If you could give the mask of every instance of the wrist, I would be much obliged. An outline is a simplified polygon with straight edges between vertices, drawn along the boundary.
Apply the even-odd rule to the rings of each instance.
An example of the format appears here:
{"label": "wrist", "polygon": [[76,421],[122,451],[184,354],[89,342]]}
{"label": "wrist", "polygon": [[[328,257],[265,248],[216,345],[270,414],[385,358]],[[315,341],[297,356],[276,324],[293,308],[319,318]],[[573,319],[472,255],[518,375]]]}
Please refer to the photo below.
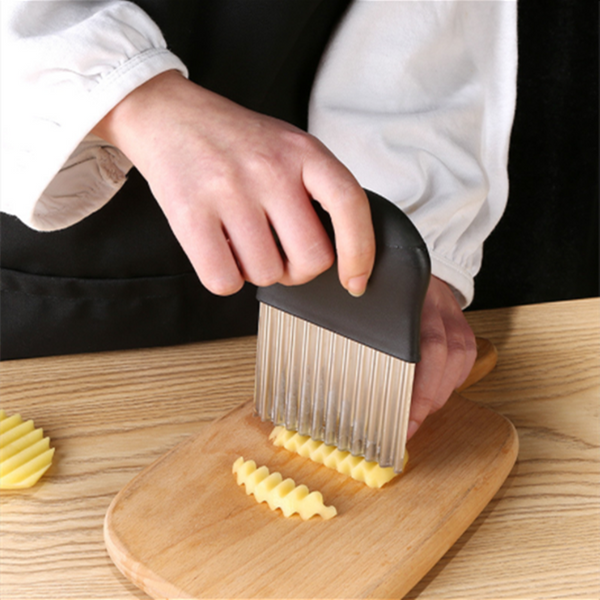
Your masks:
{"label": "wrist", "polygon": [[164,107],[165,98],[172,97],[180,85],[193,85],[178,70],[169,70],[155,76],[131,92],[96,124],[91,133],[99,137],[118,148],[132,159],[129,155],[129,140],[136,139],[145,131],[149,131],[149,127]]}

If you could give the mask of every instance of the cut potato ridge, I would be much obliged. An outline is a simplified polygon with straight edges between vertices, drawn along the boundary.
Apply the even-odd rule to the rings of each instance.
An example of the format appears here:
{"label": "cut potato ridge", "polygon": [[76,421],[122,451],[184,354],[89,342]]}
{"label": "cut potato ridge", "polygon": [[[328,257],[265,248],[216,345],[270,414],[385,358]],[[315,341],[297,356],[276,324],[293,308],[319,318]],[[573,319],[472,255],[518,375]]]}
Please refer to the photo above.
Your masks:
{"label": "cut potato ridge", "polygon": [[[334,446],[325,443],[286,429],[282,426],[276,426],[269,437],[275,445],[286,449],[327,467],[335,470],[367,485],[372,488],[380,488],[397,476],[392,467],[381,467],[375,462],[366,460],[362,457],[352,455],[348,452],[340,450]],[[404,467],[407,465],[408,454],[405,449],[404,460]]]}
{"label": "cut potato ridge", "polygon": [[266,502],[271,510],[281,509],[285,517],[289,517],[294,514],[298,514],[303,520],[307,520],[316,515],[320,516],[326,520],[336,516],[337,510],[332,506],[325,506],[321,492],[316,491],[312,492],[304,485],[296,486],[295,482],[289,478],[284,480],[278,471],[271,474],[266,466],[257,467],[254,460],[244,461],[243,457],[239,457],[233,464],[232,472],[237,475],[237,485],[245,485],[247,495],[253,494],[258,503]]}
{"label": "cut potato ridge", "polygon": [[47,470],[51,464],[54,453],[54,448],[50,448],[50,438],[44,437],[42,428],[35,428],[32,420],[23,422],[20,415],[16,414],[8,417],[4,410],[0,410],[0,489],[21,489],[33,486]]}

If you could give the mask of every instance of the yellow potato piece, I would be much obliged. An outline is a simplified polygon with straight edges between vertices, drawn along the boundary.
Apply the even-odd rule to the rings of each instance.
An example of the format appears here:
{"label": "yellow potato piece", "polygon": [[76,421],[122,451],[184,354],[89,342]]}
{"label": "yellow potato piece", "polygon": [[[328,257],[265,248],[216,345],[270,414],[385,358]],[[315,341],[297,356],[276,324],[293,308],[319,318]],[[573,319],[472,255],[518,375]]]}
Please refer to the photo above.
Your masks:
{"label": "yellow potato piece", "polygon": [[[373,461],[367,461],[362,457],[353,456],[348,452],[339,450],[335,447],[302,435],[294,431],[287,430],[282,426],[276,426],[269,437],[276,446],[285,448],[313,461],[335,470],[367,485],[372,488],[380,488],[398,475],[394,471],[392,467],[383,468]],[[408,460],[408,454],[405,450],[404,461],[404,467]]]}
{"label": "yellow potato piece", "polygon": [[278,471],[271,474],[266,466],[257,467],[254,460],[244,461],[243,457],[239,457],[233,464],[232,471],[237,477],[237,485],[244,485],[248,495],[252,494],[258,503],[266,502],[271,510],[281,509],[286,518],[297,513],[303,520],[307,520],[316,515],[320,515],[325,520],[332,518],[338,513],[334,506],[325,506],[321,492],[316,491],[312,492],[304,485],[296,486],[295,482],[289,478],[284,480]]}
{"label": "yellow potato piece", "polygon": [[33,420],[23,422],[20,415],[16,414],[8,417],[4,410],[0,410],[0,489],[21,489],[33,486],[47,470],[51,464],[54,453],[54,448],[50,448],[50,438],[43,436],[43,429],[34,427]]}

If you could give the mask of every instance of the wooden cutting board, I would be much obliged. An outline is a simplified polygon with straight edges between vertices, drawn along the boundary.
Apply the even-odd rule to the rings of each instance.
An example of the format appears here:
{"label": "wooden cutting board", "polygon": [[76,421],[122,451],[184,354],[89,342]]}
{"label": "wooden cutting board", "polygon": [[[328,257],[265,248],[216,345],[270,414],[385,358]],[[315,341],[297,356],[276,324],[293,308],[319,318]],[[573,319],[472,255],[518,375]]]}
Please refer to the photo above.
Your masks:
{"label": "wooden cutting board", "polygon": [[[429,417],[408,445],[410,460],[405,473],[378,491],[273,445],[267,438],[273,426],[253,416],[252,402],[242,405],[148,467],[115,497],[105,519],[105,541],[111,558],[126,577],[154,598],[402,598],[452,545],[487,504],[504,481],[517,458],[518,440],[514,427],[506,418],[455,393],[441,411]],[[339,514],[331,520],[286,518],[254,500],[237,483],[230,467],[240,455],[322,493],[326,503],[336,506]]]}

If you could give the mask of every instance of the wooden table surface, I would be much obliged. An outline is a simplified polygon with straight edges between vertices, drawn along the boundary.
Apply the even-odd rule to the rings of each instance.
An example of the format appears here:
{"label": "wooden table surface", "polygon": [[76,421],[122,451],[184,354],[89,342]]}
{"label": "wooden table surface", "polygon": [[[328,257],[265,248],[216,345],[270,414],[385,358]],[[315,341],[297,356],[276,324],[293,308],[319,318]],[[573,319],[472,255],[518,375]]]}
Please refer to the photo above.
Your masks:
{"label": "wooden table surface", "polygon": [[[9,361],[1,363],[1,405],[10,414],[17,412],[44,428],[56,449],[54,464],[38,484],[29,490],[0,492],[1,524],[0,563],[0,594],[3,600],[45,598],[148,598],[121,575],[108,558],[103,541],[103,517],[113,497],[138,472],[172,447],[252,396],[256,339],[245,338],[171,348]],[[520,454],[515,468],[494,499],[446,555],[406,597],[423,599],[483,598],[600,598],[600,298],[467,313],[476,335],[490,339],[500,351],[496,370],[462,395],[490,406],[512,420],[520,435]]]}

